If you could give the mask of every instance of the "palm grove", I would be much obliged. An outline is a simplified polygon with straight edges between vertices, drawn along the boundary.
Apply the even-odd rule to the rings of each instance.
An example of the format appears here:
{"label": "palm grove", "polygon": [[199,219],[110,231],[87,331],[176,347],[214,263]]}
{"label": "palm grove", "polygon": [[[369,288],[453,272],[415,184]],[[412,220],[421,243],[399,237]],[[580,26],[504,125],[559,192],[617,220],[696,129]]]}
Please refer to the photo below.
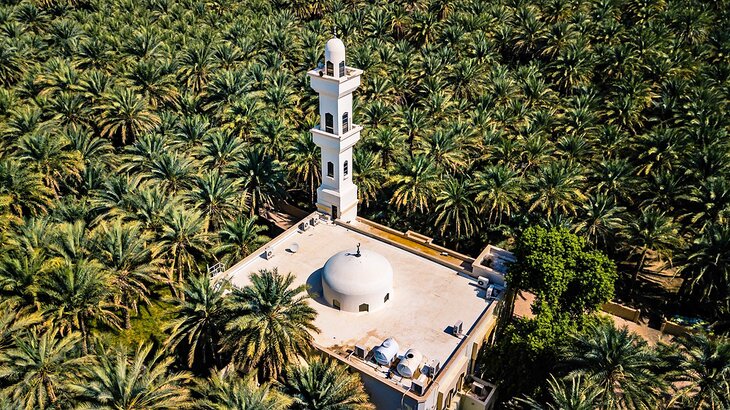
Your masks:
{"label": "palm grove", "polygon": [[[260,214],[281,198],[310,205],[320,178],[319,154],[307,131],[316,122],[316,96],[308,88],[305,71],[317,65],[333,26],[348,46],[348,64],[366,70],[353,117],[366,128],[354,162],[364,215],[398,228],[410,227],[468,253],[487,241],[508,243],[530,225],[568,229],[621,263],[618,289],[628,288],[649,262],[671,258],[684,279],[679,300],[717,322],[729,314],[730,202],[727,97],[730,81],[730,8],[726,1],[503,1],[329,2],[122,0],[6,1],[0,7],[0,254],[2,407],[62,407],[80,403],[118,408],[178,408],[205,396],[198,405],[214,408],[367,408],[361,386],[340,367],[313,359],[308,366],[297,366],[291,359],[307,351],[313,316],[285,273],[259,272],[249,288],[233,288],[204,279],[205,266],[221,260],[229,266],[268,240]],[[155,346],[137,344],[150,338]]]}

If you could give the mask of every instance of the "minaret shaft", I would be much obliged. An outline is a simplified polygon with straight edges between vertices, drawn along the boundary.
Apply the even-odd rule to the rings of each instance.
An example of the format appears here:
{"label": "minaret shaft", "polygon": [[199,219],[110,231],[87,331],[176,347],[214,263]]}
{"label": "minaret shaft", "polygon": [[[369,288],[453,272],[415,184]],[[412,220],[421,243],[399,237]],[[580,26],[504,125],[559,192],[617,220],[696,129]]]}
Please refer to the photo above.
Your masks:
{"label": "minaret shaft", "polygon": [[330,39],[325,47],[325,63],[324,67],[308,71],[312,88],[319,93],[320,124],[311,130],[314,143],[321,148],[322,183],[317,191],[317,207],[319,211],[329,214],[334,218],[351,221],[357,216],[357,188],[353,181],[353,170],[352,149],[360,138],[360,131],[362,127],[353,123],[352,106],[352,93],[359,85],[362,71],[345,65],[345,55],[344,46],[339,39]]}

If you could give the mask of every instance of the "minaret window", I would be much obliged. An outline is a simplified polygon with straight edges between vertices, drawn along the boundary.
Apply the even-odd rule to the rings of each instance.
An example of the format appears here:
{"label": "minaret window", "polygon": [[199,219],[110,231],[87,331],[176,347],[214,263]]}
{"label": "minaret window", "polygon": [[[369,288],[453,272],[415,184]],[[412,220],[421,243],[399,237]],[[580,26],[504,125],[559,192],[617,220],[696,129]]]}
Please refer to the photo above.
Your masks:
{"label": "minaret window", "polygon": [[330,113],[326,113],[325,116],[325,132],[330,133],[334,133],[333,124],[333,115]]}
{"label": "minaret window", "polygon": [[343,169],[343,175],[346,177],[348,174],[349,168],[349,164],[347,160],[344,162]]}
{"label": "minaret window", "polygon": [[339,76],[344,78],[346,69],[345,70],[345,65],[344,61],[343,61],[339,63]]}
{"label": "minaret window", "polygon": [[348,132],[349,130],[349,113],[345,112],[342,117],[343,128],[343,132]]}
{"label": "minaret window", "polygon": [[334,66],[332,62],[331,61],[327,61],[326,64],[326,75],[330,76],[334,76]]}
{"label": "minaret window", "polygon": [[334,165],[332,162],[328,162],[327,165],[327,176],[330,177],[334,178]]}

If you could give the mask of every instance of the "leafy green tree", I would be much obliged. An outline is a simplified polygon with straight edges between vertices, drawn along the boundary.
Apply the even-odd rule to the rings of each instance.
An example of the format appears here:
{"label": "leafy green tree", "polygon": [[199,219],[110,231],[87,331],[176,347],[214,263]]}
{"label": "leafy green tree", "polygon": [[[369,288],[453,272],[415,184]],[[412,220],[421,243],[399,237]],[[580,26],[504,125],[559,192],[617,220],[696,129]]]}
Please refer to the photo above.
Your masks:
{"label": "leafy green tree", "polygon": [[230,352],[237,365],[249,371],[255,370],[259,380],[264,381],[276,378],[286,366],[309,351],[312,341],[311,332],[318,332],[318,328],[313,323],[317,312],[307,304],[306,284],[293,287],[294,276],[290,274],[282,275],[275,271],[263,270],[250,276],[251,284],[242,288],[235,287],[228,297],[227,308],[232,319],[228,322],[222,344],[224,351]]}
{"label": "leafy green tree", "polygon": [[541,227],[531,227],[522,232],[514,251],[516,262],[512,264],[507,275],[507,282],[515,289],[522,289],[532,291],[536,297],[532,310],[539,313],[545,309],[560,313],[565,313],[576,319],[587,313],[596,311],[601,305],[613,297],[614,284],[617,277],[615,264],[599,251],[591,250],[583,239],[563,229],[548,230]]}
{"label": "leafy green tree", "polygon": [[285,389],[294,399],[291,409],[324,410],[334,409],[343,410],[357,410],[374,409],[373,405],[369,403],[369,399],[363,387],[362,382],[358,373],[350,373],[344,365],[328,359],[318,358],[309,359],[308,364],[288,366],[283,383]]}

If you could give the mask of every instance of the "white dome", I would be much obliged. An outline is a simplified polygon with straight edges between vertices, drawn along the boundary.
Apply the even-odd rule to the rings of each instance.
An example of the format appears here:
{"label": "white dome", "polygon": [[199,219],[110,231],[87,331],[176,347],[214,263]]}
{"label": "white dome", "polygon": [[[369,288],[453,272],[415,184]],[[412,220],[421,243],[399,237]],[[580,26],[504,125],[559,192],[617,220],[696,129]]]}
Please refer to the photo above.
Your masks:
{"label": "white dome", "polygon": [[392,289],[393,275],[392,266],[386,258],[376,252],[365,249],[359,250],[350,250],[337,253],[328,260],[324,266],[322,277],[324,296],[328,303],[343,310],[350,311],[371,311],[383,305],[389,300]]}
{"label": "white dome", "polygon": [[343,42],[338,38],[333,38],[328,40],[325,46],[325,61],[331,61],[336,66],[340,62],[345,61],[345,47]]}

